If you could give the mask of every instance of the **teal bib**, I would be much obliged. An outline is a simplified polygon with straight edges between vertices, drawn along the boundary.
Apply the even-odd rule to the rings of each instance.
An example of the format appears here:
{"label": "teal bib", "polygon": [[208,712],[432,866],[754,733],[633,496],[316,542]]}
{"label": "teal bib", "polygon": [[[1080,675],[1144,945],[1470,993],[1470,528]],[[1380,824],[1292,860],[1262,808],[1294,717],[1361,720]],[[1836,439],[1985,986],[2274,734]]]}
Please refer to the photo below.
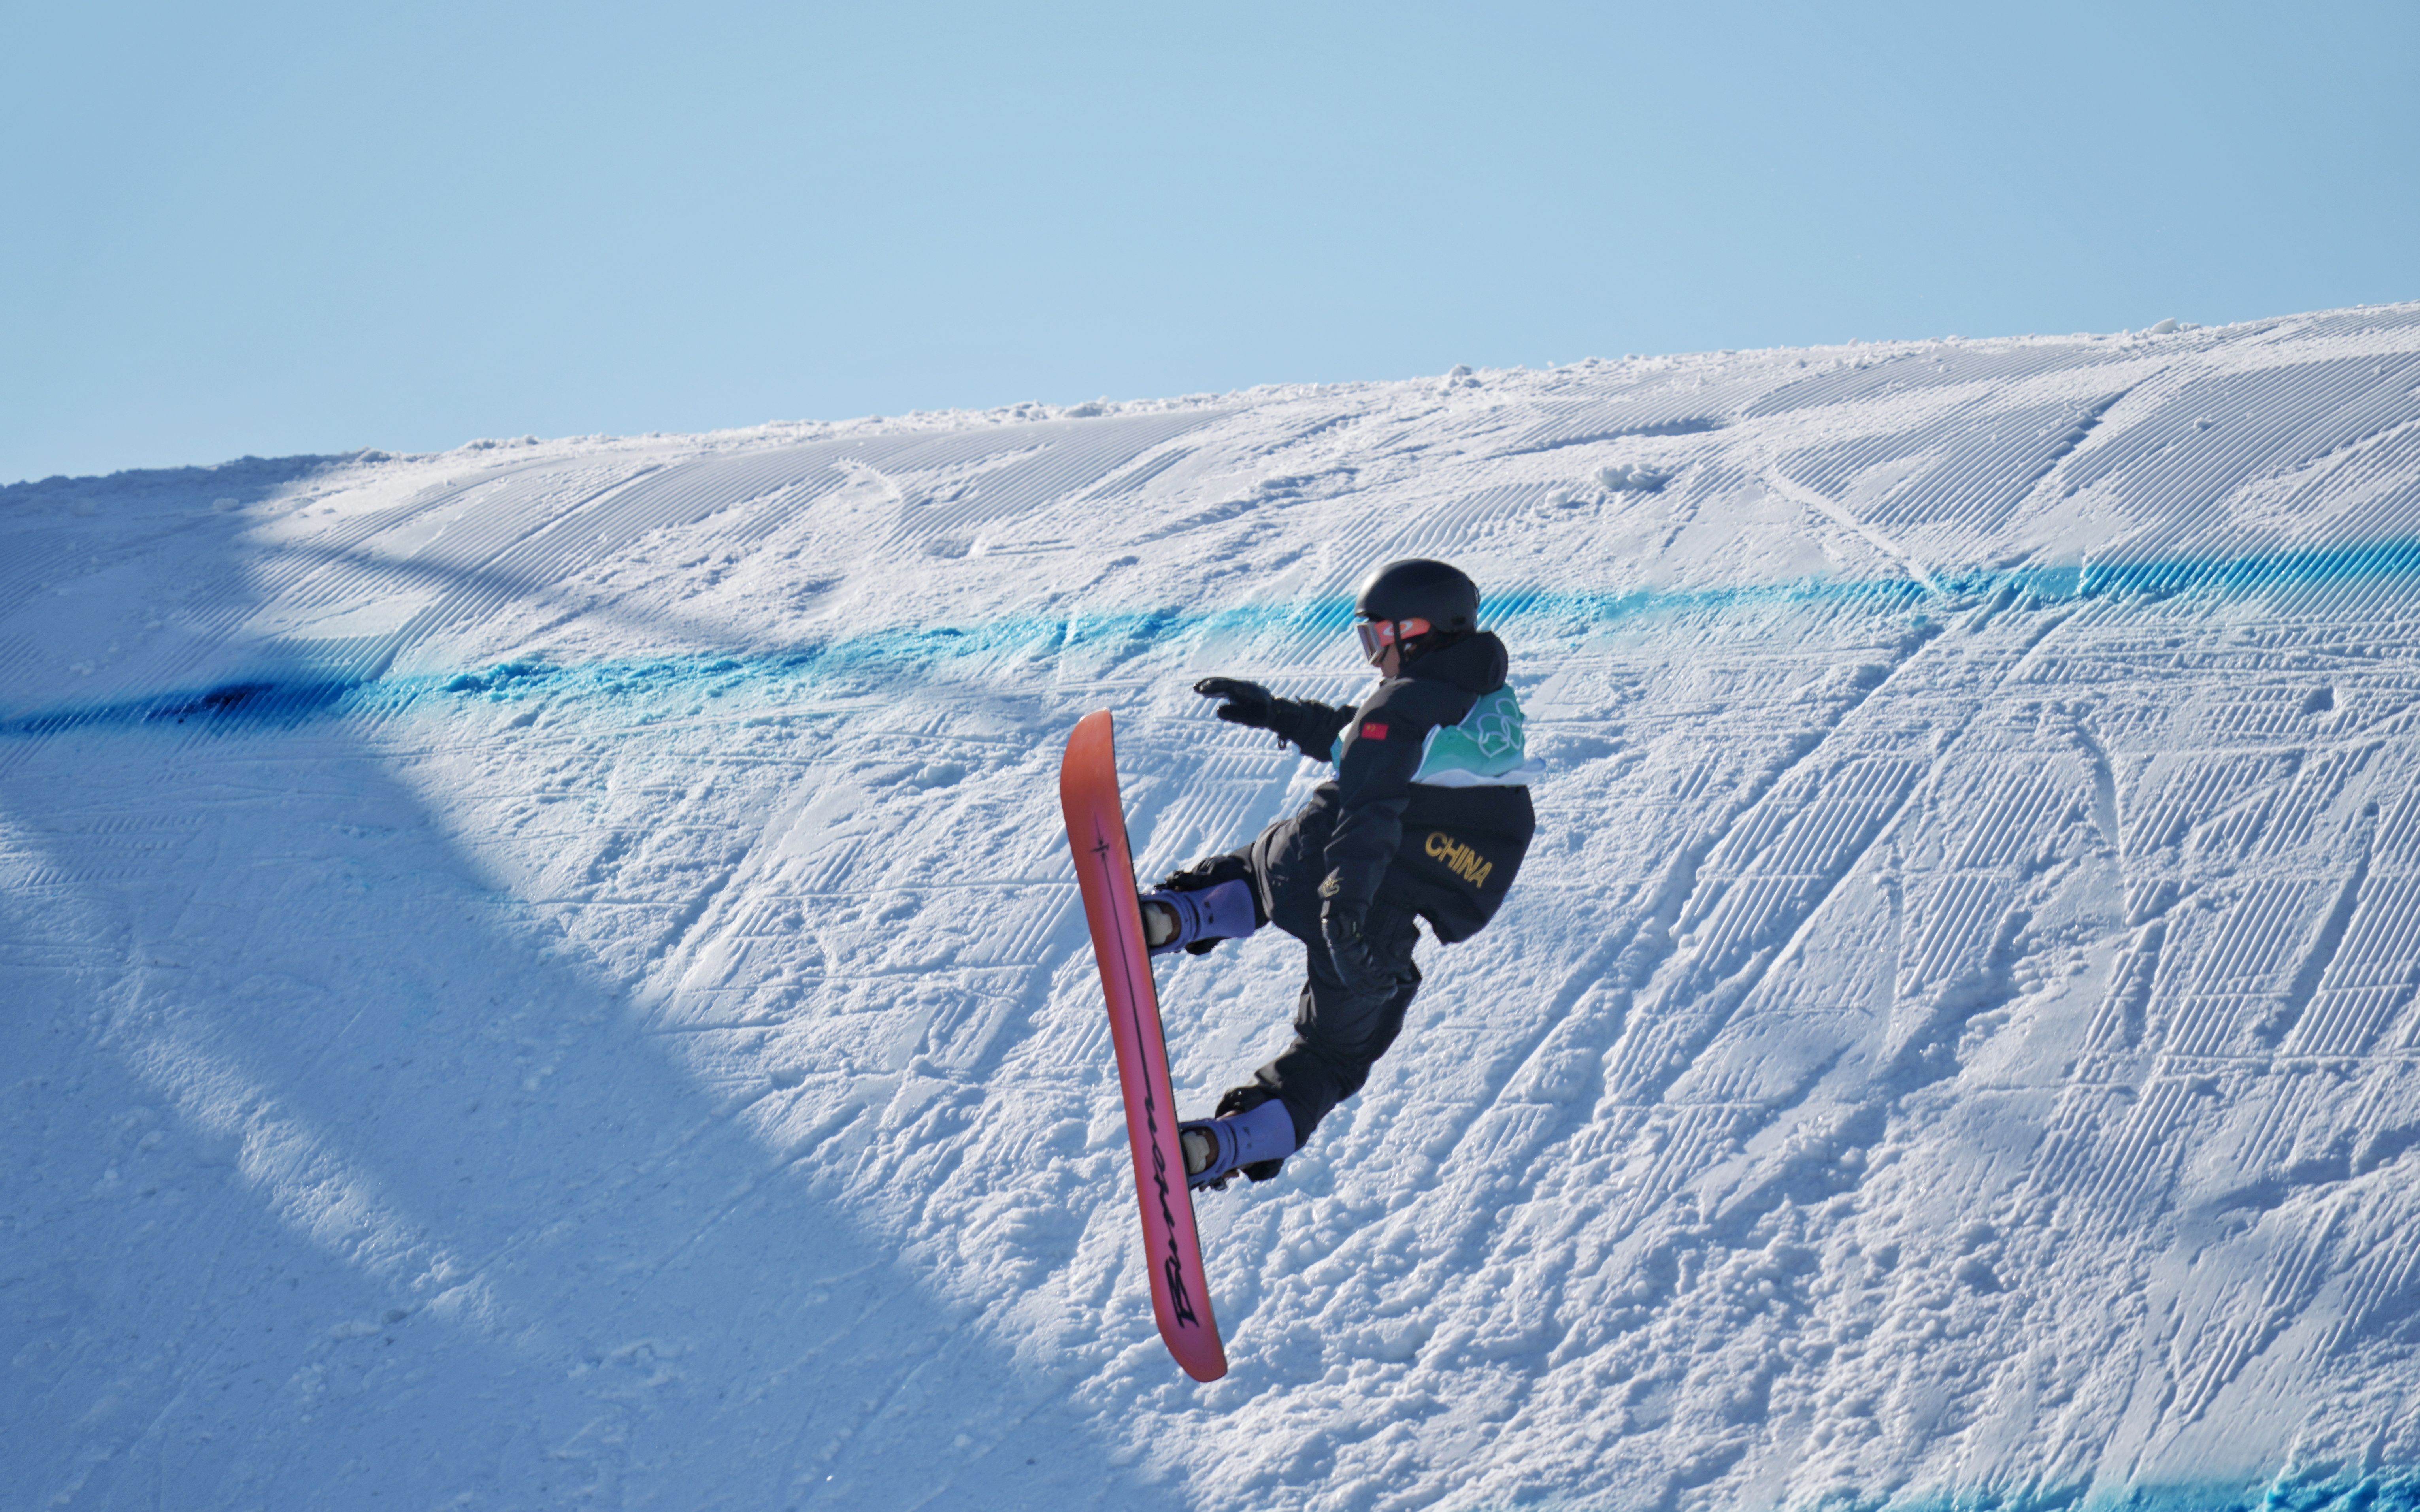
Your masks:
{"label": "teal bib", "polygon": [[[1479,698],[1467,715],[1456,725],[1435,727],[1425,737],[1422,762],[1411,779],[1416,784],[1454,787],[1526,785],[1535,775],[1527,762],[1524,716],[1516,693],[1509,685]],[[1329,759],[1340,760],[1342,738],[1341,733]]]}

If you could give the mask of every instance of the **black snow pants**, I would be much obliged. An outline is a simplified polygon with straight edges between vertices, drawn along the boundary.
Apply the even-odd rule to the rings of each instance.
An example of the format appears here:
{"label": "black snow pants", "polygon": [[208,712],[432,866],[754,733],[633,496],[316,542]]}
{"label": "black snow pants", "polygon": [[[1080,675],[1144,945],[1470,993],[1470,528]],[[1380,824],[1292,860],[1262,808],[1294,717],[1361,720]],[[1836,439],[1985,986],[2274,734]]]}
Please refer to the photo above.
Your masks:
{"label": "black snow pants", "polygon": [[1356,991],[1337,973],[1324,940],[1315,879],[1272,876],[1267,862],[1274,827],[1244,851],[1200,862],[1172,883],[1199,886],[1238,877],[1249,881],[1272,924],[1304,943],[1308,953],[1307,979],[1298,998],[1291,1044],[1255,1072],[1251,1085],[1233,1090],[1219,1107],[1222,1113],[1249,1108],[1273,1097],[1287,1104],[1299,1149],[1337,1103],[1360,1090],[1373,1065],[1399,1035],[1422,978],[1412,957],[1419,936],[1417,914],[1381,891],[1363,920],[1373,964],[1388,980],[1373,991]]}

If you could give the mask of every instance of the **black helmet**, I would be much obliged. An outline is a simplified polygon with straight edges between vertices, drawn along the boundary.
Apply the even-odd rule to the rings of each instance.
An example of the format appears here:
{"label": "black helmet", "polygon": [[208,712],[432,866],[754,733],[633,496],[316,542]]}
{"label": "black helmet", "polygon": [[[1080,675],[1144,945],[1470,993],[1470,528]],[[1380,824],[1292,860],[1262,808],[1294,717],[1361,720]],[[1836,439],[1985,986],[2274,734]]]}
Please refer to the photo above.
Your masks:
{"label": "black helmet", "polygon": [[1378,567],[1363,581],[1357,594],[1356,609],[1359,618],[1380,621],[1426,620],[1435,634],[1451,637],[1476,630],[1480,596],[1476,584],[1461,571],[1445,563],[1427,559],[1404,559]]}

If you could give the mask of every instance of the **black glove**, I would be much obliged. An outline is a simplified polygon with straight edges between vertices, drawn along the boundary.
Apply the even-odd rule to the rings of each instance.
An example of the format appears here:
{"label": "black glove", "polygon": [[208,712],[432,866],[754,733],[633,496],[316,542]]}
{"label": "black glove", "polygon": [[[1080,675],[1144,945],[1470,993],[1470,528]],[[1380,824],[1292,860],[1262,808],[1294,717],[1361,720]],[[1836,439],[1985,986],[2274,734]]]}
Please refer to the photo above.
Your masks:
{"label": "black glove", "polygon": [[1348,988],[1360,995],[1373,994],[1394,985],[1373,959],[1371,949],[1363,934],[1363,912],[1332,899],[1323,905],[1321,918],[1322,933],[1335,971]]}
{"label": "black glove", "polygon": [[1220,719],[1249,728],[1274,730],[1275,698],[1266,688],[1255,683],[1224,677],[1209,677],[1197,682],[1193,689],[1202,696],[1223,700],[1216,714]]}

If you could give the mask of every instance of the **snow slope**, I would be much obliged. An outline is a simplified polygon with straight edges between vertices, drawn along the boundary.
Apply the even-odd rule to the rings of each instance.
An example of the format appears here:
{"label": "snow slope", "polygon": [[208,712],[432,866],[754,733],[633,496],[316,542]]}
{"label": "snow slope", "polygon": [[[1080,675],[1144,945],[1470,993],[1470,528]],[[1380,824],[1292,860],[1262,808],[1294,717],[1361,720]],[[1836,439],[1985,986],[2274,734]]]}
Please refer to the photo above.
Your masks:
{"label": "snow slope", "polygon": [[[0,1328],[9,1506],[1745,1507],[1814,1504],[2412,1504],[2420,1457],[2420,305],[2152,333],[1734,353],[1126,404],[265,462],[0,489],[0,1063],[7,1066]],[[1531,713],[1543,838],[1497,926],[1426,961],[1413,1028],[1281,1180],[1200,1204],[1233,1373],[1205,1389],[1180,1377],[1152,1333],[1102,1011],[1055,811],[1057,752],[1080,712],[1114,708],[1145,870],[1233,844],[1303,796],[1314,770],[1209,716],[1187,685],[1213,670],[1330,698],[1359,688],[1343,594],[1369,563],[1444,554],[1481,578]],[[1283,1039],[1299,951],[1271,936],[1162,969],[1180,1100],[1202,1109]]]}

